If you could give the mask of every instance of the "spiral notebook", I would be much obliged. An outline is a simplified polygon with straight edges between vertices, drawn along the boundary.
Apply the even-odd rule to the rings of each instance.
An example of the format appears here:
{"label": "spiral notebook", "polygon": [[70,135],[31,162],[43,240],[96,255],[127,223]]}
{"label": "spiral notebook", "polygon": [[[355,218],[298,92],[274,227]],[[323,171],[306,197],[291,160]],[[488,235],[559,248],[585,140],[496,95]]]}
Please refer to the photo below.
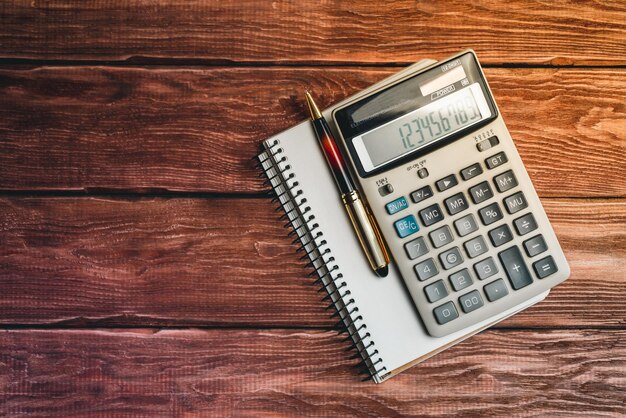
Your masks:
{"label": "spiral notebook", "polygon": [[[489,320],[441,338],[432,337],[427,333],[399,274],[391,263],[388,277],[377,277],[370,268],[346,213],[310,122],[306,121],[263,142],[263,150],[258,157],[259,163],[276,195],[275,199],[281,206],[292,228],[290,234],[301,244],[300,249],[317,275],[317,284],[327,292],[327,298],[334,305],[336,317],[345,330],[362,360],[364,368],[375,382],[379,383],[469,337],[497,322],[544,299],[548,291]],[[385,84],[433,62],[429,60],[423,60],[372,87]],[[332,125],[331,108],[323,112],[332,129],[337,129]],[[369,89],[356,95],[349,100],[366,93]]]}

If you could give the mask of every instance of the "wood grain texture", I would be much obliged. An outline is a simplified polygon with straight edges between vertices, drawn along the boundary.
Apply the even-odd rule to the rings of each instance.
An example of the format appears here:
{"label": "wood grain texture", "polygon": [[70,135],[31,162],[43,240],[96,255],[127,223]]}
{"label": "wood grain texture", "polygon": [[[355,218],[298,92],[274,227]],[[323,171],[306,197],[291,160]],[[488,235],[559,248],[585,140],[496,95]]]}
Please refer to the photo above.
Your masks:
{"label": "wood grain texture", "polygon": [[282,3],[250,0],[210,2],[169,0],[165,2],[135,1],[127,3],[71,0],[50,2],[44,1],[19,0],[6,3],[0,9],[0,54],[6,57],[44,59],[107,60],[180,58],[230,62],[409,62],[428,55],[439,58],[472,46],[485,62],[494,64],[511,63],[565,65],[624,65],[626,61],[626,8],[621,1],[580,1],[547,2],[518,0],[503,2],[489,0],[474,4],[458,0],[444,3],[397,1],[383,7],[379,3],[351,1]]}
{"label": "wood grain texture", "polygon": [[[222,193],[254,193],[263,189],[250,160],[262,140],[307,118],[302,103],[302,92],[308,87],[319,93],[320,106],[330,105],[395,72],[398,68],[264,68],[158,69],[82,67],[25,69],[0,69],[0,190],[101,190],[217,192]],[[494,69],[488,68],[486,73],[505,119],[536,186],[541,196],[626,196],[626,105],[622,96],[626,88],[626,69]]]}
{"label": "wood grain texture", "polygon": [[[626,3],[617,0],[495,1],[298,2],[173,0],[155,1],[17,0],[0,2],[0,416],[452,416],[626,416]],[[423,57],[442,58],[469,47],[477,51],[501,110],[548,212],[572,268],[572,278],[554,289],[546,300],[381,385],[364,383],[320,299],[269,201],[257,196],[265,190],[250,161],[262,140],[307,118],[301,95],[306,87],[314,90],[321,106],[329,106]]]}
{"label": "wood grain texture", "polygon": [[[305,272],[268,199],[145,199],[133,200],[89,198],[2,198],[0,206],[0,324],[63,324],[67,326],[165,326],[170,325],[330,327],[332,323],[317,292],[305,277]],[[626,266],[626,200],[545,199],[544,204],[570,263],[572,275],[568,281],[554,289],[546,301],[504,322],[505,327],[621,327],[626,325],[626,289],[624,285]]]}
{"label": "wood grain texture", "polygon": [[81,416],[99,413],[150,416],[194,414],[217,416],[396,416],[400,415],[467,416],[539,415],[544,416],[617,416],[626,413],[626,331],[488,331],[443,353],[381,385],[361,383],[339,337],[332,331],[245,330],[123,331],[37,331],[0,331],[0,398],[0,414],[12,416],[21,413],[51,416]]}

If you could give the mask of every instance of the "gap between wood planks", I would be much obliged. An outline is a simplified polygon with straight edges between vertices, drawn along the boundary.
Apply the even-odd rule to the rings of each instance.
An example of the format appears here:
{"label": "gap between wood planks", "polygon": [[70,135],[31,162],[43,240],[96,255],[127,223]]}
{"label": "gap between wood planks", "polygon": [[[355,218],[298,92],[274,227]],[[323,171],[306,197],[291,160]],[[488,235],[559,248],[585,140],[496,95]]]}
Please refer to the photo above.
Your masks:
{"label": "gap between wood planks", "polygon": [[[0,198],[5,197],[10,197],[39,198],[46,197],[53,198],[57,197],[62,198],[107,198],[123,200],[152,199],[205,199],[209,200],[226,199],[270,199],[274,196],[270,190],[263,192],[252,192],[248,193],[244,192],[223,193],[217,192],[197,192],[193,191],[181,192],[167,190],[145,189],[128,190],[116,189],[95,189],[73,190],[4,190],[0,189]],[[559,201],[572,200],[583,201],[602,201],[606,200],[617,201],[623,200],[626,201],[626,197],[620,196],[561,196],[541,195],[541,199],[549,199]]]}
{"label": "gap between wood planks", "polygon": [[[175,58],[130,57],[124,60],[71,60],[12,58],[0,57],[0,66],[17,66],[31,69],[41,67],[67,67],[94,66],[132,68],[152,68],[156,69],[167,68],[263,68],[326,68],[403,68],[414,63],[414,61],[382,62],[372,62],[318,61],[250,61],[242,62],[225,60]],[[500,63],[481,63],[482,68],[531,69],[626,69],[626,65],[587,65],[565,64],[560,65],[532,63],[516,63],[502,62]]]}
{"label": "gap between wood planks", "polygon": [[[206,325],[208,326],[196,325],[150,325],[148,324],[134,325],[113,324],[115,325],[97,324],[86,326],[73,326],[62,323],[38,324],[19,324],[0,324],[0,330],[14,331],[43,330],[67,330],[78,331],[101,330],[131,332],[145,330],[152,330],[157,332],[161,330],[197,330],[201,331],[218,330],[264,330],[271,331],[275,330],[328,331],[335,331],[340,335],[345,336],[344,332],[338,328],[333,327],[297,325],[268,326],[252,324],[248,325],[244,324]],[[626,330],[626,325],[568,325],[534,326],[530,325],[516,326],[512,326],[495,324],[480,332],[485,332],[491,330],[496,330],[499,332],[513,332],[526,330],[533,331],[569,330],[578,331],[584,330],[595,331]]]}

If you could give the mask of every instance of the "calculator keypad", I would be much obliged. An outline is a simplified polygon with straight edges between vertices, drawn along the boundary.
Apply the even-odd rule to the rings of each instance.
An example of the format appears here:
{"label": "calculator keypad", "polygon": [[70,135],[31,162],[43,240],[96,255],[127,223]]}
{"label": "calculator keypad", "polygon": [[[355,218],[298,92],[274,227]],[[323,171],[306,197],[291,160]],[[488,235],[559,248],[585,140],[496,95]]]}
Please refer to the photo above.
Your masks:
{"label": "calculator keypad", "polygon": [[[412,214],[394,222],[399,237],[405,237],[419,231],[418,221],[425,229],[418,237],[410,240],[403,245],[408,259],[415,260],[414,270],[417,281],[424,282],[423,289],[427,302],[433,304],[432,313],[437,323],[442,325],[497,301],[531,284],[536,280],[550,276],[558,270],[553,257],[548,256],[527,265],[522,252],[532,258],[549,251],[542,234],[531,234],[539,228],[533,213],[527,212],[528,204],[523,192],[518,189],[519,182],[514,172],[505,168],[508,158],[502,150],[483,160],[463,168],[458,174],[462,182],[468,182],[467,186],[460,188],[457,174],[451,174],[436,181],[433,188],[430,184],[410,193],[411,201],[417,206],[409,205],[404,196],[386,204],[388,214],[395,213],[406,208],[413,209]],[[435,225],[448,217],[452,218],[449,225],[439,226]],[[519,246],[513,243],[514,239],[522,236],[527,239]],[[480,287],[467,291],[477,280],[483,283]],[[484,256],[491,249],[496,249],[497,256]],[[505,213],[516,216],[504,221]],[[438,194],[449,191],[444,198],[437,198]],[[494,144],[489,143],[489,148],[498,144],[497,138]],[[431,205],[424,201],[432,199]]]}

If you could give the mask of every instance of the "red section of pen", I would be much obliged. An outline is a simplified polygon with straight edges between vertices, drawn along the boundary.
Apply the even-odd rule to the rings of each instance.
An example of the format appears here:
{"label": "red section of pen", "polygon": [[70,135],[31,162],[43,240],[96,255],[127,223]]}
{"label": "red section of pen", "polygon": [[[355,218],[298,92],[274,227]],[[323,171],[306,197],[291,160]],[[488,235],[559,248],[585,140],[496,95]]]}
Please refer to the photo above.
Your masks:
{"label": "red section of pen", "polygon": [[355,190],[349,173],[342,156],[334,139],[325,119],[316,119],[312,121],[325,156],[333,175],[339,190],[341,194],[349,193]]}
{"label": "red section of pen", "polygon": [[341,194],[351,193],[355,188],[349,172],[330,129],[326,121],[322,116],[309,95],[307,97],[311,111],[312,123],[324,154],[333,175],[336,183]]}

